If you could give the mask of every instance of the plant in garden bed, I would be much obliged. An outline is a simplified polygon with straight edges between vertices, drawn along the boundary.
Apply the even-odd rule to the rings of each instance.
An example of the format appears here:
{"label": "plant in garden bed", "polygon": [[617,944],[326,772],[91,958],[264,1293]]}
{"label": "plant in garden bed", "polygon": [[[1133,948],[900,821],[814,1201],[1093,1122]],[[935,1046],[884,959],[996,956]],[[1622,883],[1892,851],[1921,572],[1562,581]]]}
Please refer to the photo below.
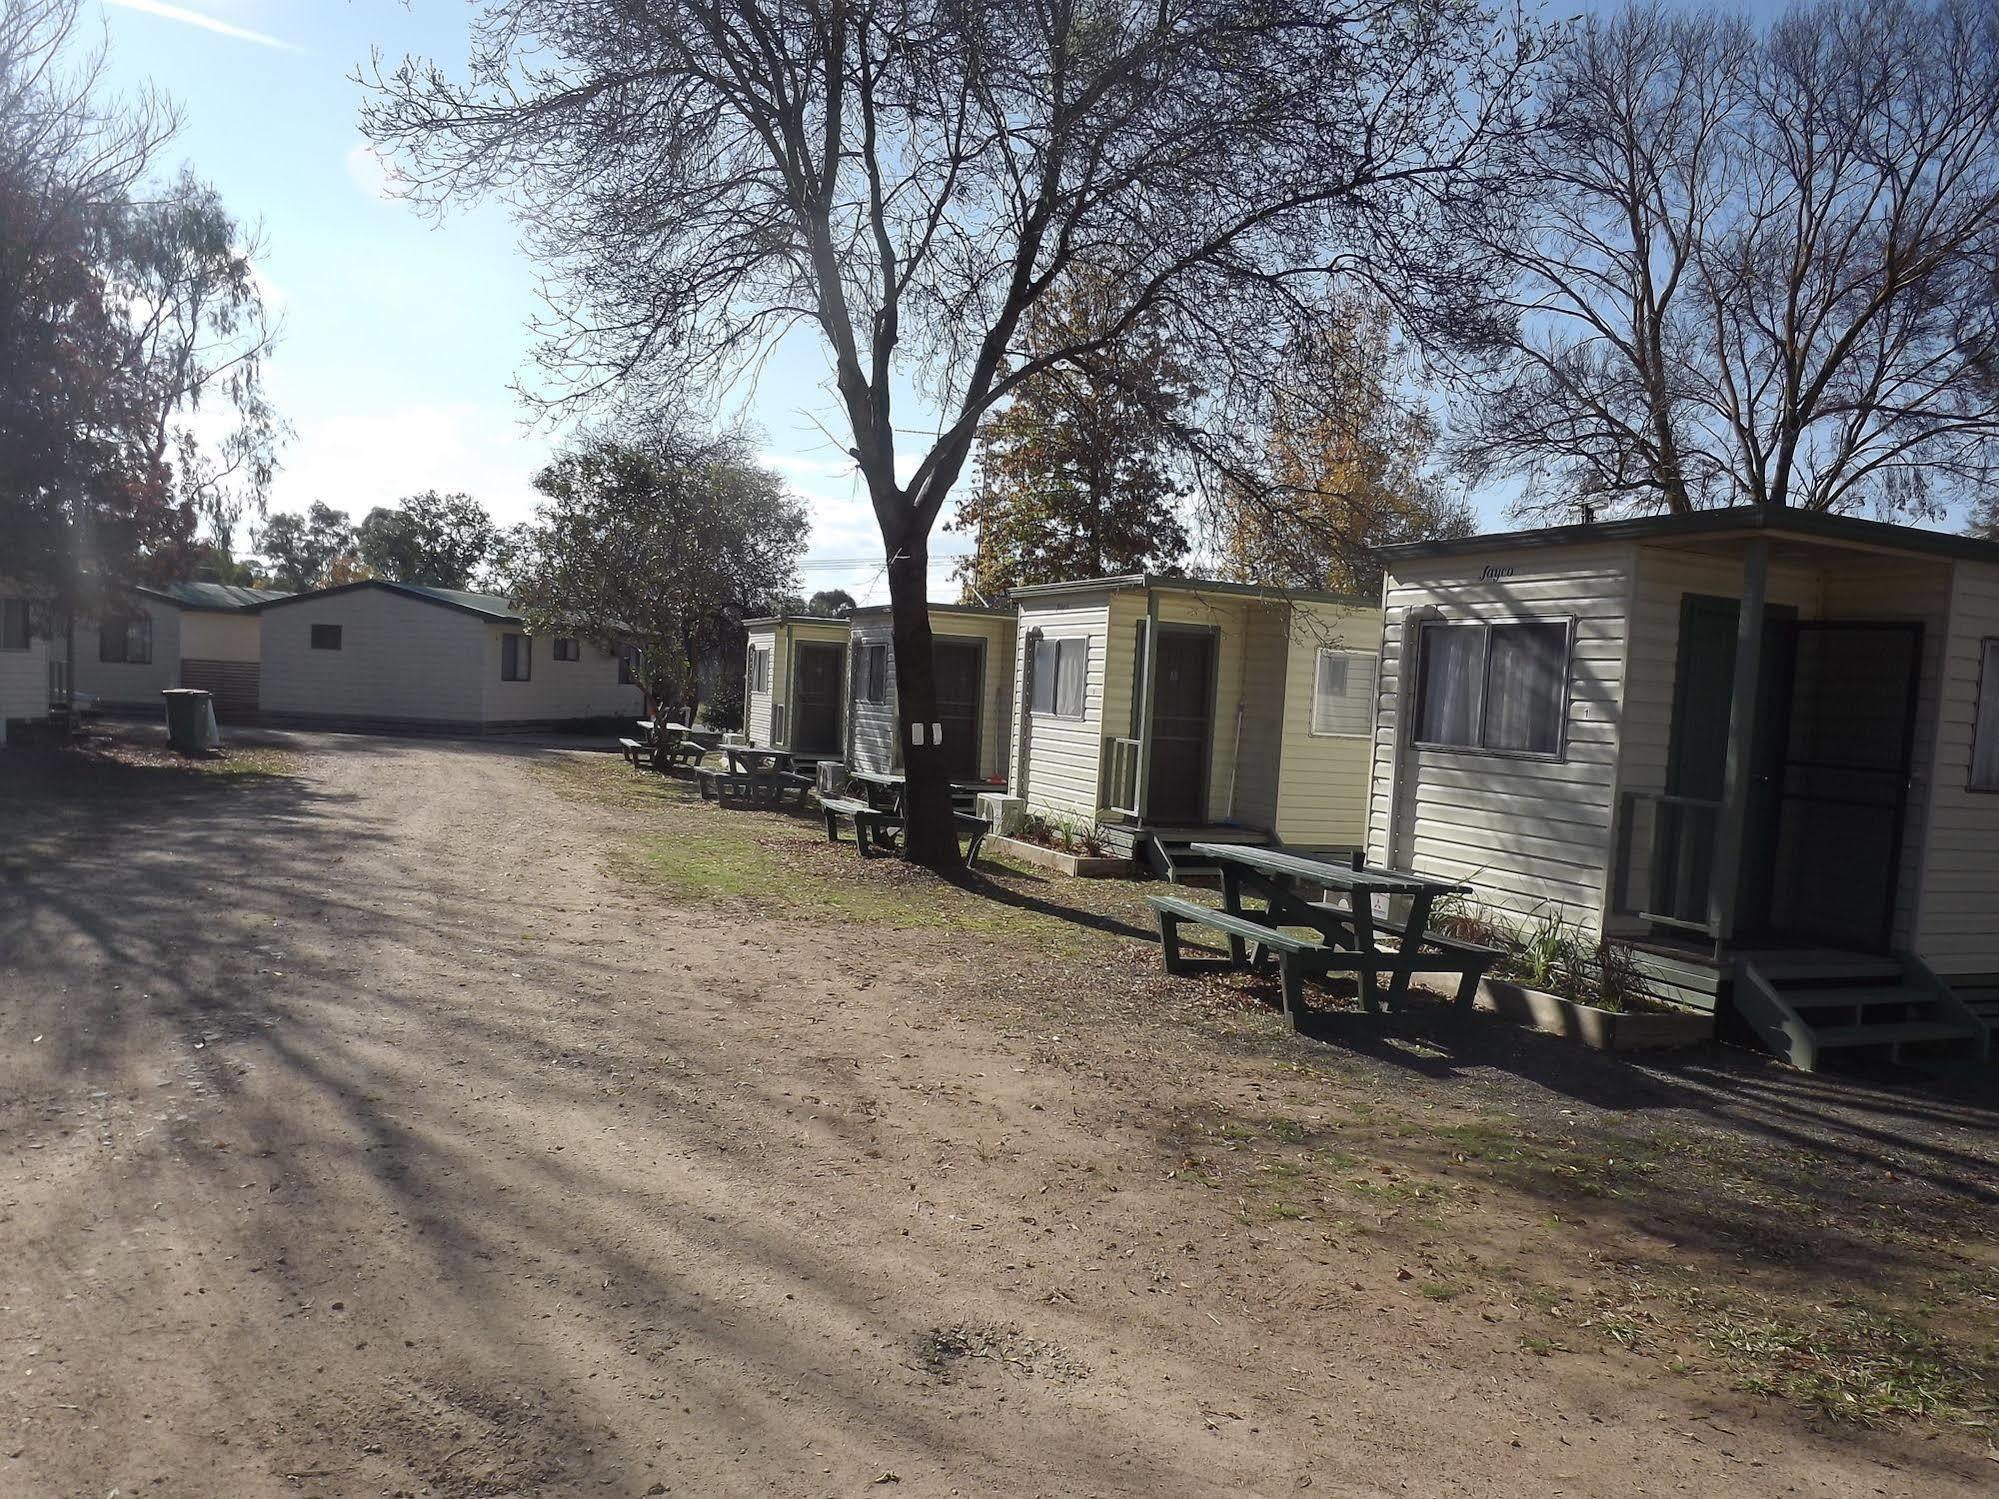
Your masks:
{"label": "plant in garden bed", "polygon": [[1054,820],[1031,813],[1010,836],[1019,841],[1086,858],[1099,858],[1108,856],[1108,848],[1091,828],[1065,820]]}
{"label": "plant in garden bed", "polygon": [[1567,918],[1561,906],[1537,906],[1533,920],[1523,927],[1510,926],[1486,908],[1460,896],[1440,902],[1431,926],[1448,936],[1497,948],[1503,953],[1490,970],[1491,977],[1556,995],[1564,1000],[1616,1013],[1668,1010],[1650,994],[1644,977],[1625,945],[1594,938],[1578,924]]}

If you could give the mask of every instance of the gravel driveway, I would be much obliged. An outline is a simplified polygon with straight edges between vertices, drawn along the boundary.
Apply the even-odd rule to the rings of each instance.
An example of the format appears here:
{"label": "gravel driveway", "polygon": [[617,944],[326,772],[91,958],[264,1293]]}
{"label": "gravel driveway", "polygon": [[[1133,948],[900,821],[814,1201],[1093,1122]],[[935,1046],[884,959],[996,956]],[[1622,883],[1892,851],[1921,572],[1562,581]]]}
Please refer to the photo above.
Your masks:
{"label": "gravel driveway", "polygon": [[1837,1435],[1649,1381],[1615,1358],[1523,1356],[1516,1330],[1407,1294],[1395,1270],[1323,1235],[1290,1252],[1170,1177],[1152,1100],[1049,1057],[1045,1038],[949,1004],[978,967],[899,936],[734,916],[619,882],[604,859],[622,832],[616,811],[552,796],[522,747],[307,738],[301,774],[244,784],[149,815],[105,815],[0,886],[0,1495],[1133,1495],[1972,1494],[1999,1470],[1963,1450],[1856,1431]]}

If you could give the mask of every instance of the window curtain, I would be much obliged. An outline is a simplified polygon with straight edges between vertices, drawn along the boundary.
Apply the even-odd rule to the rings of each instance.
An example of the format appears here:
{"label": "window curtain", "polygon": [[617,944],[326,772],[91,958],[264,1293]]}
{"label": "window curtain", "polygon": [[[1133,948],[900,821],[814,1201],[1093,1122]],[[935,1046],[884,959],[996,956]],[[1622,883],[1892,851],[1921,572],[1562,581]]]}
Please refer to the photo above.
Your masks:
{"label": "window curtain", "polygon": [[1417,716],[1417,742],[1455,746],[1476,746],[1482,657],[1485,631],[1480,626],[1423,625],[1420,636],[1420,697]]}
{"label": "window curtain", "polygon": [[1055,711],[1059,717],[1080,718],[1084,717],[1088,645],[1087,637],[1059,641],[1059,661],[1056,684]]}
{"label": "window curtain", "polygon": [[1491,627],[1486,679],[1484,742],[1488,749],[1544,754],[1558,753],[1561,743],[1567,637],[1567,626],[1556,624],[1522,624]]}
{"label": "window curtain", "polygon": [[1982,643],[1981,668],[1972,761],[1971,786],[1978,790],[1999,791],[1999,639],[1987,639]]}
{"label": "window curtain", "polygon": [[1373,731],[1375,658],[1369,654],[1326,649],[1318,651],[1311,728],[1313,734],[1366,736]]}

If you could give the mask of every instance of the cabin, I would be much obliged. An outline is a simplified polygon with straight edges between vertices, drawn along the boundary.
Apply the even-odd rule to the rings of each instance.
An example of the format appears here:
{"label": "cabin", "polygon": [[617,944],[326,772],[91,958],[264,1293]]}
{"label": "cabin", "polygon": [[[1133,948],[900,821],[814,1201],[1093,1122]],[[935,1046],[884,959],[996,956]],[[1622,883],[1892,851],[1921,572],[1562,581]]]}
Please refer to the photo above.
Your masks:
{"label": "cabin", "polygon": [[43,621],[38,620],[25,593],[10,591],[5,579],[0,579],[0,746],[8,742],[10,725],[17,728],[48,718],[51,705],[62,686],[62,665],[65,658],[64,641],[52,638]]}
{"label": "cabin", "polygon": [[[1015,612],[1011,609],[932,603],[929,607],[937,719],[949,777],[960,783],[1003,782],[1007,774],[1014,678]],[[892,774],[902,769],[902,743],[897,728],[897,677],[890,608],[879,606],[853,610],[848,619],[851,635],[847,763],[863,770]]]}
{"label": "cabin", "polygon": [[75,683],[78,691],[96,696],[101,706],[158,712],[166,688],[198,688],[210,691],[219,720],[247,719],[257,714],[262,630],[256,606],[289,596],[282,592],[200,582],[185,582],[133,589],[130,605],[79,630]]}
{"label": "cabin", "polygon": [[1985,1048],[1981,1018],[1999,997],[1999,544],[1848,517],[1749,508],[1389,546],[1368,834],[1371,861],[1470,882],[1495,923],[1519,926],[1556,915],[1590,937],[1624,945],[1661,996],[1734,1017],[1800,1066],[1844,1046]]}
{"label": "cabin", "polygon": [[1374,601],[1334,594],[1183,577],[1128,575],[1024,587],[1014,591],[1018,629],[1011,791],[1027,813],[1092,836],[1115,854],[1132,857],[1171,877],[1202,862],[1187,850],[1192,842],[1258,841],[1329,853],[1354,850],[1364,838],[1380,616]]}
{"label": "cabin", "polygon": [[580,638],[534,635],[505,598],[375,579],[283,597],[254,606],[263,630],[259,696],[266,722],[387,733],[477,734],[563,728],[592,720],[638,717],[644,706],[631,651],[610,652]]}
{"label": "cabin", "polygon": [[845,618],[784,613],[743,621],[747,632],[744,728],[750,744],[804,754],[838,756],[845,750],[847,661],[850,627]]}

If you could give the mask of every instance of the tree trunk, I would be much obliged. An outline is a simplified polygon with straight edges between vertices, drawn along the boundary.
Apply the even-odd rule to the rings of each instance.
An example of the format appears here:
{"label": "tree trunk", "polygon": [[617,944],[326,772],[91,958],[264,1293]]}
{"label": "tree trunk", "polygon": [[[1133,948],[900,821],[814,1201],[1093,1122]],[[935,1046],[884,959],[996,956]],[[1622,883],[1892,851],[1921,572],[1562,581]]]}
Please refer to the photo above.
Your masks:
{"label": "tree trunk", "polygon": [[962,869],[944,754],[936,742],[937,715],[933,674],[932,635],[927,608],[927,539],[907,535],[889,546],[888,576],[897,689],[898,722],[905,776],[905,854],[911,861],[940,873],[953,873]]}

